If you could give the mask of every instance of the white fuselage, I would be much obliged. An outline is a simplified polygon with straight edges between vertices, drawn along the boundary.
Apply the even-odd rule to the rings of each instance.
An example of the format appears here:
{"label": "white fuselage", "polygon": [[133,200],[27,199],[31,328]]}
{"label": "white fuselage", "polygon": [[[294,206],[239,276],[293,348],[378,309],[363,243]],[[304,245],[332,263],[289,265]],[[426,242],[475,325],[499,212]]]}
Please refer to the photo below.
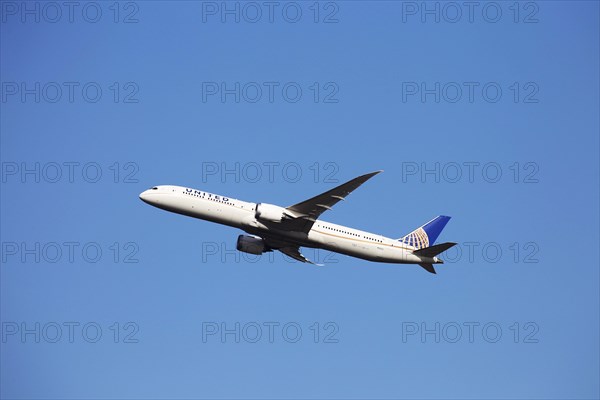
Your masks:
{"label": "white fuselage", "polygon": [[411,263],[436,262],[436,260],[420,257],[412,253],[416,249],[395,239],[319,220],[315,222],[308,233],[278,229],[278,223],[265,221],[256,218],[256,211],[257,203],[247,202],[184,187],[164,185],[155,187],[144,192],[139,196],[144,202],[165,210],[241,229],[250,234],[268,238],[271,242],[292,243],[300,246],[323,249],[371,261],[390,263]]}

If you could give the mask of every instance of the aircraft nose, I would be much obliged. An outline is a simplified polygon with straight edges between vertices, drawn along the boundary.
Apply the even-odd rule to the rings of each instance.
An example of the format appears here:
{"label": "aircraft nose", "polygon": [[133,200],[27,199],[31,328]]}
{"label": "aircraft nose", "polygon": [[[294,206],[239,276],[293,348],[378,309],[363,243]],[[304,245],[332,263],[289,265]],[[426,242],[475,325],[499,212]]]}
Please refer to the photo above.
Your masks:
{"label": "aircraft nose", "polygon": [[143,201],[147,203],[148,201],[148,195],[147,191],[145,191],[139,194],[139,198]]}

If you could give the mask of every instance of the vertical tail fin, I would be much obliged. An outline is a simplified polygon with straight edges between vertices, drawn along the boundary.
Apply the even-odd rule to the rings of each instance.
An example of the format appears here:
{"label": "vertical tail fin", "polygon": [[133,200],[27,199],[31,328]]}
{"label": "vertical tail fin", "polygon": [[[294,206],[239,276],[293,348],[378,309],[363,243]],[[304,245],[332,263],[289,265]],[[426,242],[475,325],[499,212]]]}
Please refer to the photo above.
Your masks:
{"label": "vertical tail fin", "polygon": [[432,220],[403,237],[398,239],[401,242],[419,249],[429,247],[434,244],[435,241],[438,237],[443,229],[450,219],[452,217],[446,216],[438,216]]}

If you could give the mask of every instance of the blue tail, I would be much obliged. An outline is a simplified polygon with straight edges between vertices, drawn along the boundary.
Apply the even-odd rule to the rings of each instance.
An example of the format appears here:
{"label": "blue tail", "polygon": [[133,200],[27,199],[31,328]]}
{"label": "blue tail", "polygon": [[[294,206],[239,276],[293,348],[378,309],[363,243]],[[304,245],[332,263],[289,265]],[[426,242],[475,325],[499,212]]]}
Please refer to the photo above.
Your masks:
{"label": "blue tail", "polygon": [[451,217],[447,216],[438,216],[407,235],[397,240],[415,248],[420,249],[432,246]]}

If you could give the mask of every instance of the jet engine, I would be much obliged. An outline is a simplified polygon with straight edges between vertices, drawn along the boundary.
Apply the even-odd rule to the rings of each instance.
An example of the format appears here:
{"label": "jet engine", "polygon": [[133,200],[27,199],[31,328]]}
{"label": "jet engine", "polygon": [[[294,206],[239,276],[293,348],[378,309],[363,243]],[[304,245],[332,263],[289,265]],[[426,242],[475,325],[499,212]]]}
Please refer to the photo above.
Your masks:
{"label": "jet engine", "polygon": [[256,205],[255,217],[260,220],[272,222],[280,222],[284,217],[285,213],[285,209],[278,206],[265,203],[260,203]]}
{"label": "jet engine", "polygon": [[238,251],[256,255],[260,255],[264,253],[267,249],[263,239],[259,237],[253,236],[244,235],[240,235],[238,238],[236,247]]}

